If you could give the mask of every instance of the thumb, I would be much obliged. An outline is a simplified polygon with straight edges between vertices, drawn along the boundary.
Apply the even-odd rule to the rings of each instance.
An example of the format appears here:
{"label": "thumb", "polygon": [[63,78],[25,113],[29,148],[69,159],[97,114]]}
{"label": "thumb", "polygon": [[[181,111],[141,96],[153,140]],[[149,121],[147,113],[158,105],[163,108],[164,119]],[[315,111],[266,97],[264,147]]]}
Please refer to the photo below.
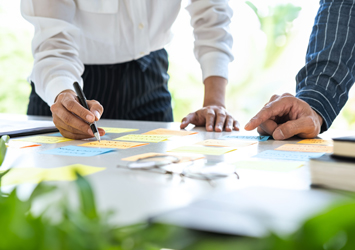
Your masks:
{"label": "thumb", "polygon": [[195,113],[191,113],[189,114],[185,117],[182,120],[180,127],[182,129],[186,128],[194,119],[195,117]]}
{"label": "thumb", "polygon": [[274,139],[278,140],[282,140],[287,139],[293,136],[297,135],[301,133],[307,133],[311,128],[307,125],[306,118],[300,118],[296,120],[287,121],[287,122],[280,125],[276,128],[272,135]]}

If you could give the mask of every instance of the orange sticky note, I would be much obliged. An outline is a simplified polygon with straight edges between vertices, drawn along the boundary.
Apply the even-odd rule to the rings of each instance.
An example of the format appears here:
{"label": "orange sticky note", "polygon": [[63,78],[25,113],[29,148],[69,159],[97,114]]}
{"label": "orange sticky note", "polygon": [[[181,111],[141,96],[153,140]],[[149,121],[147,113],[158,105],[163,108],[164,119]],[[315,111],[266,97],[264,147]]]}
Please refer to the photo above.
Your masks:
{"label": "orange sticky note", "polygon": [[188,131],[180,130],[172,130],[160,128],[161,129],[156,129],[142,134],[149,135],[163,135],[180,136],[184,136],[196,134],[199,132]]}
{"label": "orange sticky note", "polygon": [[298,142],[298,143],[303,144],[311,144],[326,145],[331,145],[332,143],[332,141],[331,140],[315,139],[305,139],[303,140]]}
{"label": "orange sticky note", "polygon": [[109,148],[113,148],[124,149],[136,147],[141,146],[147,145],[150,143],[140,143],[128,142],[114,141],[102,140],[101,142],[95,141],[90,142],[79,145],[78,146],[90,147]]}
{"label": "orange sticky note", "polygon": [[333,151],[333,147],[331,146],[326,146],[312,145],[308,145],[290,144],[286,144],[276,148],[276,150],[291,151],[310,152],[319,152],[332,153]]}
{"label": "orange sticky note", "polygon": [[209,139],[204,141],[202,141],[195,144],[207,146],[226,147],[243,147],[247,146],[258,143],[256,142],[247,141],[221,140],[213,139]]}
{"label": "orange sticky note", "polygon": [[124,158],[121,160],[126,161],[136,161],[140,159],[162,155],[170,155],[175,156],[180,159],[180,162],[185,162],[197,160],[205,158],[203,155],[191,154],[182,154],[172,153],[166,154],[160,153],[156,153],[150,152],[152,153],[147,153],[136,155],[129,157]]}
{"label": "orange sticky note", "polygon": [[10,140],[9,144],[8,142],[8,147],[13,148],[18,148],[22,149],[25,148],[29,148],[33,147],[42,146],[39,144],[35,144],[30,142],[20,141]]}
{"label": "orange sticky note", "polygon": [[196,146],[184,146],[177,148],[167,151],[170,152],[181,152],[194,153],[206,155],[220,155],[228,153],[236,150],[236,148],[224,147],[214,147]]}

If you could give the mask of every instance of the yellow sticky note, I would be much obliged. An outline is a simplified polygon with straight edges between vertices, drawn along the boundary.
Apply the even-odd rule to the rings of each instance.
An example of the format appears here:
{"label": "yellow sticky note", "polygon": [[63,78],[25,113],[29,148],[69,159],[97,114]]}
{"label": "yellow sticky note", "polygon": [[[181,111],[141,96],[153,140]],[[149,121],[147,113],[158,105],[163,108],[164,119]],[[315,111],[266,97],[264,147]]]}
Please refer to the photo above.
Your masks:
{"label": "yellow sticky note", "polygon": [[72,139],[70,139],[62,137],[48,136],[30,136],[32,137],[28,137],[20,139],[16,139],[16,141],[24,141],[38,143],[46,143],[50,144],[59,143],[63,142],[72,141]]}
{"label": "yellow sticky note", "polygon": [[210,139],[203,141],[202,141],[195,144],[207,146],[226,147],[243,147],[248,146],[254,144],[258,143],[257,142],[243,141],[225,140]]}
{"label": "yellow sticky note", "polygon": [[228,153],[236,150],[235,148],[223,147],[213,147],[195,146],[185,146],[177,148],[176,148],[169,151],[167,152],[181,152],[194,153],[206,155],[220,155]]}
{"label": "yellow sticky note", "polygon": [[332,141],[330,140],[314,139],[305,139],[303,140],[298,142],[298,143],[303,144],[312,144],[327,145],[331,145],[332,143]]}
{"label": "yellow sticky note", "polygon": [[232,164],[236,166],[236,169],[247,169],[258,170],[271,171],[282,172],[286,172],[297,169],[303,166],[303,163],[296,162],[292,162],[270,161],[242,161]]}
{"label": "yellow sticky note", "polygon": [[331,146],[310,145],[291,144],[286,144],[276,148],[276,150],[291,151],[310,152],[319,152],[332,153],[333,151],[333,147]]}
{"label": "yellow sticky note", "polygon": [[145,158],[157,156],[162,155],[170,155],[175,156],[180,159],[180,162],[184,162],[193,161],[205,158],[203,155],[189,154],[185,154],[171,153],[167,154],[159,153],[155,153],[151,152],[153,153],[146,153],[132,156],[121,159],[124,161],[136,161],[140,159],[145,159]]}
{"label": "yellow sticky note", "polygon": [[110,148],[126,149],[130,148],[147,145],[150,143],[138,143],[130,142],[112,141],[102,140],[101,142],[97,141],[93,141],[91,142],[78,145],[78,146],[89,147]]}
{"label": "yellow sticky note", "polygon": [[159,142],[165,141],[171,137],[172,136],[154,135],[147,135],[133,134],[129,134],[131,135],[126,135],[115,139],[113,140],[131,141],[148,142],[156,143]]}
{"label": "yellow sticky note", "polygon": [[199,132],[188,131],[180,130],[172,130],[161,128],[159,129],[157,129],[144,133],[144,135],[163,135],[180,136],[184,136],[196,134]]}
{"label": "yellow sticky note", "polygon": [[106,133],[124,133],[138,131],[139,129],[122,128],[107,127],[99,127],[103,129],[104,129]]}
{"label": "yellow sticky note", "polygon": [[[32,183],[36,184],[42,181],[71,181],[76,179],[75,171],[79,173],[83,176],[89,175],[103,170],[106,168],[100,167],[93,167],[80,164],[76,164],[63,167],[46,169],[44,168],[14,168],[9,171],[2,179],[1,184],[2,186],[11,185],[15,185],[27,183]],[[0,171],[1,172],[5,171]]]}

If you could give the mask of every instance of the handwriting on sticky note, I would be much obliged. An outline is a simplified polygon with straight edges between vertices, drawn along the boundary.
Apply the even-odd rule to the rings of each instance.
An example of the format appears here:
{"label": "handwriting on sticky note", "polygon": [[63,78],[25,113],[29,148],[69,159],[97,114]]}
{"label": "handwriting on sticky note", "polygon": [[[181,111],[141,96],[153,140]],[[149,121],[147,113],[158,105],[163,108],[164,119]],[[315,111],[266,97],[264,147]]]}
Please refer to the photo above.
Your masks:
{"label": "handwriting on sticky note", "polygon": [[306,161],[311,158],[316,158],[321,156],[325,153],[302,152],[295,152],[276,150],[268,150],[260,153],[252,157],[256,158],[273,159],[282,160],[301,161]]}
{"label": "handwriting on sticky note", "polygon": [[258,143],[256,142],[246,141],[228,140],[223,140],[209,139],[204,141],[196,143],[196,144],[201,145],[207,146],[226,147],[234,147],[236,148],[248,146],[254,144]]}
{"label": "handwriting on sticky note", "polygon": [[94,156],[114,151],[114,149],[110,149],[92,148],[86,147],[71,146],[67,146],[63,147],[47,150],[39,153],[56,155],[71,156],[85,156],[89,157],[90,156]]}
{"label": "handwriting on sticky note", "polygon": [[133,134],[129,134],[131,135],[127,135],[114,139],[115,140],[130,141],[149,142],[156,143],[168,140],[171,136],[161,135],[147,135]]}
{"label": "handwriting on sticky note", "polygon": [[57,168],[14,168],[9,171],[6,175],[2,177],[1,186],[24,184],[25,183],[38,183],[42,181],[71,181],[76,179],[76,172],[83,176],[89,175],[106,169],[102,167],[96,167],[88,166],[80,164],[75,164],[71,165]]}
{"label": "handwriting on sticky note", "polygon": [[38,143],[46,143],[50,144],[59,143],[63,142],[72,141],[72,139],[64,138],[65,137],[47,136],[30,136],[32,137],[27,137],[19,139],[15,139],[19,141],[24,141]]}
{"label": "handwriting on sticky note", "polygon": [[196,134],[199,132],[188,131],[180,130],[174,130],[159,128],[161,129],[156,129],[142,134],[147,135],[163,135],[180,136],[184,136]]}
{"label": "handwriting on sticky note", "polygon": [[271,161],[240,161],[233,164],[235,165],[237,169],[247,169],[258,170],[269,171],[286,172],[297,169],[303,166],[303,163],[295,162],[291,162]]}
{"label": "handwriting on sticky note", "polygon": [[108,148],[127,149],[130,148],[147,145],[150,143],[138,143],[130,142],[112,141],[102,140],[101,142],[97,141],[93,141],[91,142],[78,145],[78,146],[87,147]]}
{"label": "handwriting on sticky note", "polygon": [[333,147],[331,146],[310,145],[297,144],[286,144],[276,148],[276,150],[291,151],[310,152],[317,152],[332,153],[333,151]]}
{"label": "handwriting on sticky note", "polygon": [[305,139],[300,141],[297,143],[304,144],[312,144],[327,145],[331,145],[332,143],[332,141],[330,140],[314,139]]}
{"label": "handwriting on sticky note", "polygon": [[203,155],[194,154],[190,154],[172,153],[165,154],[161,153],[156,153],[150,152],[152,153],[146,153],[132,156],[121,159],[124,161],[136,161],[140,159],[143,159],[156,156],[165,155],[171,155],[176,157],[180,159],[180,162],[184,162],[193,161],[205,158]]}
{"label": "handwriting on sticky note", "polygon": [[251,136],[235,135],[226,135],[220,138],[221,139],[232,139],[247,140],[262,141],[266,141],[271,137],[269,136]]}
{"label": "handwriting on sticky note", "polygon": [[106,127],[99,127],[103,129],[104,129],[106,133],[124,133],[138,131],[139,129],[126,128],[122,128]]}
{"label": "handwriting on sticky note", "polygon": [[170,152],[181,152],[194,153],[206,155],[220,155],[228,153],[236,150],[235,148],[223,147],[213,147],[195,146],[185,146],[177,148],[167,151]]}

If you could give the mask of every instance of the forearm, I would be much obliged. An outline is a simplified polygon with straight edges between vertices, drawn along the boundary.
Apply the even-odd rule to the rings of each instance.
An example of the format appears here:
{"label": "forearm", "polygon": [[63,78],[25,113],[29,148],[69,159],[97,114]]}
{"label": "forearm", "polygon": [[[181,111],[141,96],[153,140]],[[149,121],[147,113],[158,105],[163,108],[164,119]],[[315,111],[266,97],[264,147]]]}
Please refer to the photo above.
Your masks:
{"label": "forearm", "polygon": [[204,107],[209,106],[221,106],[225,108],[225,95],[227,83],[227,81],[225,78],[217,76],[211,76],[207,78],[206,78],[204,82],[205,90],[204,101],[203,105]]}
{"label": "forearm", "polygon": [[307,102],[315,111],[321,115],[324,121],[322,128],[322,132],[328,129],[348,99],[348,93],[350,88],[355,80],[354,73],[355,58],[353,54],[355,47],[355,36],[352,35],[352,28],[355,24],[355,18],[353,11],[355,10],[353,1],[336,1],[322,0],[311,35],[307,52],[305,67],[301,69],[296,78],[297,82],[297,97]]}

